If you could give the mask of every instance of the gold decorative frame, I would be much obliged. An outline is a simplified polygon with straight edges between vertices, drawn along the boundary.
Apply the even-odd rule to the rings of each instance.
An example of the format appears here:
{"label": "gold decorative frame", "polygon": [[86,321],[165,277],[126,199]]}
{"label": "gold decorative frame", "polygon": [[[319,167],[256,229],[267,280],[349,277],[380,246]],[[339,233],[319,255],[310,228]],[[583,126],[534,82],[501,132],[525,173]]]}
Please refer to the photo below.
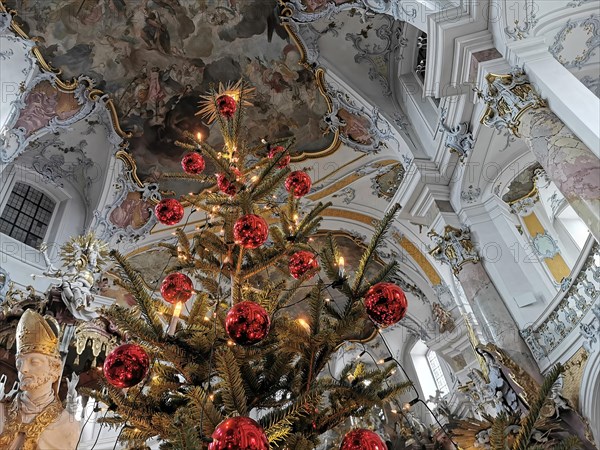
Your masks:
{"label": "gold decorative frame", "polygon": [[[315,68],[308,63],[306,57],[307,54],[306,49],[300,38],[287,23],[283,22],[282,25],[299,51],[300,55],[300,60],[299,64],[312,72],[315,78],[315,82],[320,92],[327,104],[328,113],[333,112],[333,102],[326,88],[325,81],[325,71],[322,67]],[[339,149],[342,143],[339,137],[339,130],[335,130],[332,143],[326,148],[320,151],[311,153],[303,152],[292,157],[292,162],[299,162],[311,159],[315,159],[329,156]],[[279,4],[283,7],[280,13],[280,17],[285,19],[291,16],[292,10],[281,0],[279,0]]]}

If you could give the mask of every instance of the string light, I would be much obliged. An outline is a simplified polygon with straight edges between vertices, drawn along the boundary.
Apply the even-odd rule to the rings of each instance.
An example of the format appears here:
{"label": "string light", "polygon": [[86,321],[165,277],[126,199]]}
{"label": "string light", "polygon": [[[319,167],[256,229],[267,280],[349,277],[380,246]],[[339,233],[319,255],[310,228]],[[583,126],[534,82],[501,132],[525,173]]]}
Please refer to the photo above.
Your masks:
{"label": "string light", "polygon": [[298,323],[304,328],[308,331],[310,331],[310,326],[307,321],[303,318],[299,318],[298,320],[297,318]]}

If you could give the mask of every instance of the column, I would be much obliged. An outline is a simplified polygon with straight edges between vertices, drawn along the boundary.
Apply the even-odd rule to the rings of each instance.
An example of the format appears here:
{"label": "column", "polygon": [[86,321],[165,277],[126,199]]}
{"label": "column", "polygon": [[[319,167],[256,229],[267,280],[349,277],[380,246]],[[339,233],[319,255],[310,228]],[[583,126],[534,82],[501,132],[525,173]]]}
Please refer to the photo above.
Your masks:
{"label": "column", "polygon": [[500,295],[480,261],[478,254],[472,243],[469,228],[457,228],[447,225],[442,236],[432,231],[429,235],[437,246],[429,252],[435,259],[443,263],[449,264],[457,277],[480,325],[485,328],[486,334],[519,365],[525,369],[534,379],[539,379],[539,369],[531,352],[519,333],[519,329]]}
{"label": "column", "polygon": [[524,72],[515,69],[510,74],[502,75],[487,74],[487,93],[480,92],[479,96],[487,103],[487,109],[481,121],[484,125],[498,129],[507,129],[514,135],[523,139],[544,169],[546,173],[587,226],[596,240],[600,242],[600,159],[547,107],[547,103],[538,95]]}

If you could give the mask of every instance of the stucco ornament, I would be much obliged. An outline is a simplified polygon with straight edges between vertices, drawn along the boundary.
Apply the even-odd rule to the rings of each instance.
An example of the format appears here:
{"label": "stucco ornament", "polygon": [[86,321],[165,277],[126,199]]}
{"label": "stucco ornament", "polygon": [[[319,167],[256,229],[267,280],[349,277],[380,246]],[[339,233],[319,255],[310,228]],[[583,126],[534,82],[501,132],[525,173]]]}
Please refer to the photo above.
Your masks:
{"label": "stucco ornament", "polygon": [[44,242],[40,248],[48,266],[44,274],[48,277],[60,280],[61,299],[74,317],[80,320],[91,320],[99,316],[92,304],[93,300],[92,287],[95,282],[95,274],[99,273],[106,262],[108,255],[107,244],[97,239],[93,233],[89,233],[83,236],[74,237],[62,246],[60,255],[65,266],[64,271],[58,270],[53,266],[47,254],[47,246]]}
{"label": "stucco ornament", "polygon": [[478,97],[488,105],[481,122],[486,126],[500,130],[507,128],[516,136],[520,137],[518,131],[522,115],[532,108],[536,109],[546,107],[547,103],[534,89],[525,73],[520,68],[515,68],[508,74],[503,75],[491,74],[486,75],[487,87],[487,92],[478,91]]}
{"label": "stucco ornament", "polygon": [[463,265],[469,262],[474,263],[479,262],[480,258],[471,240],[470,230],[466,227],[462,227],[458,229],[448,225],[444,229],[443,235],[440,235],[434,231],[430,231],[428,235],[436,245],[429,253],[437,260],[443,263],[449,264],[455,274],[459,273]]}
{"label": "stucco ornament", "polygon": [[464,162],[468,158],[469,152],[473,149],[475,141],[473,135],[469,130],[470,127],[468,122],[464,122],[452,127],[447,124],[446,119],[447,112],[444,108],[440,117],[439,128],[445,132],[445,146],[449,149],[451,153],[455,153],[458,155],[460,162]]}

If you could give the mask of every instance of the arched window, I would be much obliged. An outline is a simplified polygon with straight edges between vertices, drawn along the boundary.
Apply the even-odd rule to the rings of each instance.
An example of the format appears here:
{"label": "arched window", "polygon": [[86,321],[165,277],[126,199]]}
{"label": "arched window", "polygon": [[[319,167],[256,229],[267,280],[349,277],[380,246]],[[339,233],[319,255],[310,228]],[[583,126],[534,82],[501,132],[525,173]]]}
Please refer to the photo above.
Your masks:
{"label": "arched window", "polygon": [[440,391],[442,396],[448,394],[449,390],[444,373],[439,360],[435,352],[431,350],[421,341],[417,341],[410,353],[424,398],[436,397],[436,391]]}
{"label": "arched window", "polygon": [[34,248],[38,248],[43,241],[49,225],[56,205],[55,201],[40,191],[24,183],[16,182],[5,205],[0,216],[0,232],[28,245]]}
{"label": "arched window", "polygon": [[448,393],[449,389],[437,355],[434,351],[430,350],[426,352],[426,358],[437,389],[444,395]]}

